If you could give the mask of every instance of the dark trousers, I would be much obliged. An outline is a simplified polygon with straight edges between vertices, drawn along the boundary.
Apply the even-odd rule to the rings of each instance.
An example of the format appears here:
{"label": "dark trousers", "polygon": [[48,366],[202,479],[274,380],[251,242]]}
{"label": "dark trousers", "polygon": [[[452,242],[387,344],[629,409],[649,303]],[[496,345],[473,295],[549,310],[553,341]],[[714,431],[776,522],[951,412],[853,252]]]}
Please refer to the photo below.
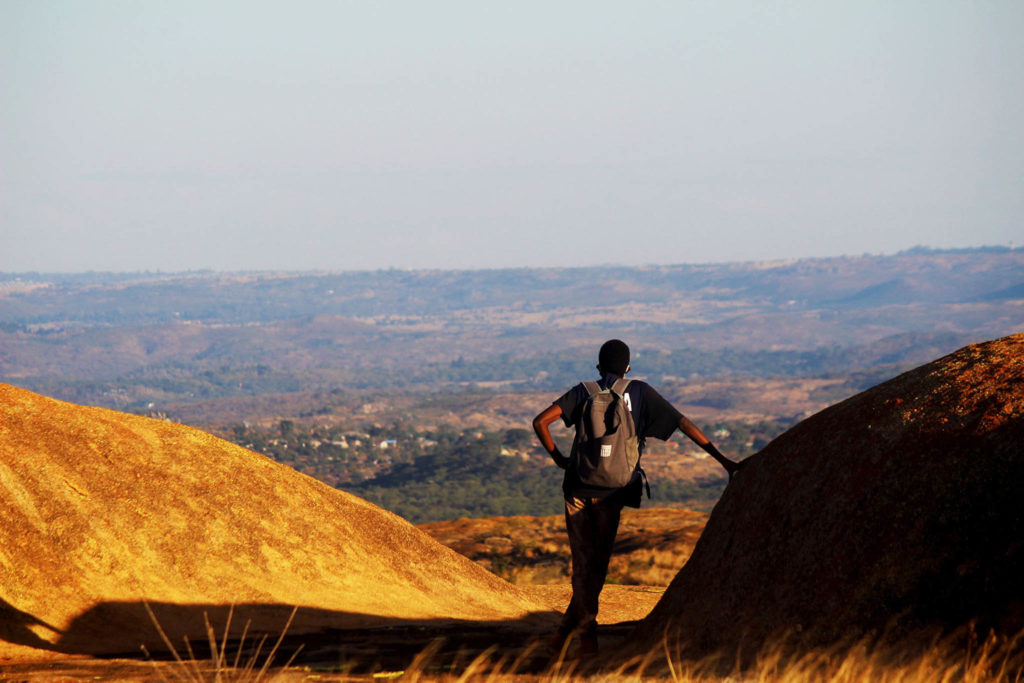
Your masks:
{"label": "dark trousers", "polygon": [[565,636],[577,629],[588,636],[596,633],[599,596],[605,580],[623,505],[618,495],[605,498],[567,498],[565,502],[565,518],[571,552],[572,572],[572,598],[563,618],[559,631]]}

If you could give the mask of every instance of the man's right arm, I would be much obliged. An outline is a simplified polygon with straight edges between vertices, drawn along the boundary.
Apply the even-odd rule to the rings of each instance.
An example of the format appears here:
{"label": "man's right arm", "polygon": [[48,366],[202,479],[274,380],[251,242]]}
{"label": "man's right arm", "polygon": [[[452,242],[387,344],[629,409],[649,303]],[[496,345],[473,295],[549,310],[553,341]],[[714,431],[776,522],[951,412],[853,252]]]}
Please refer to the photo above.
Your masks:
{"label": "man's right arm", "polygon": [[541,444],[560,468],[565,469],[568,465],[569,459],[562,454],[555,443],[550,433],[549,425],[562,417],[562,410],[558,404],[552,404],[534,418],[533,423],[534,430]]}

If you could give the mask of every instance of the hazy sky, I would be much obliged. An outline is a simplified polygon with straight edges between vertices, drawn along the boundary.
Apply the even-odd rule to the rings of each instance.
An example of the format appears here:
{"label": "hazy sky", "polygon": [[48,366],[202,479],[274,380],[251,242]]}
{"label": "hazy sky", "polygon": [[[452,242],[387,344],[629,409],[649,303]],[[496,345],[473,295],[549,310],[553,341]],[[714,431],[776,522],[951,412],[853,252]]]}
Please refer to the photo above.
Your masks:
{"label": "hazy sky", "polygon": [[0,4],[0,271],[439,268],[708,262],[891,252],[917,245],[949,247],[1024,242],[1024,1],[979,1],[635,2],[244,2],[3,0]]}

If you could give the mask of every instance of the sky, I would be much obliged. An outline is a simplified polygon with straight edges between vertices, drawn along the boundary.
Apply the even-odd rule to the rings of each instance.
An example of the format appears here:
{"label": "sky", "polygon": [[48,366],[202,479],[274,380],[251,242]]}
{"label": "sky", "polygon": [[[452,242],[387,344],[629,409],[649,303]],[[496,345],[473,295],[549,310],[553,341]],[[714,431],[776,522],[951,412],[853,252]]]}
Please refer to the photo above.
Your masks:
{"label": "sky", "polygon": [[947,248],[1024,242],[1024,2],[1011,1],[813,1],[518,2],[276,2],[3,0],[0,4],[0,271],[353,270],[387,268],[481,268],[729,262],[893,252],[919,245]]}

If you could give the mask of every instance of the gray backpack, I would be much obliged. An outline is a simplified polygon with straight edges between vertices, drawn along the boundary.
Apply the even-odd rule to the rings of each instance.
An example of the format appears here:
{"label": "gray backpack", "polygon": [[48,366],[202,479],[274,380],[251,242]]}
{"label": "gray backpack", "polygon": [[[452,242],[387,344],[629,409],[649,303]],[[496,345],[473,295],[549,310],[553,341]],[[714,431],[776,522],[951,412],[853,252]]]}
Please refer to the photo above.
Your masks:
{"label": "gray backpack", "polygon": [[624,396],[630,380],[621,378],[608,389],[601,389],[596,382],[582,382],[589,394],[575,426],[576,432],[570,456],[571,465],[575,470],[581,485],[599,488],[620,488],[630,483],[639,462],[639,443],[633,418],[627,406]]}

